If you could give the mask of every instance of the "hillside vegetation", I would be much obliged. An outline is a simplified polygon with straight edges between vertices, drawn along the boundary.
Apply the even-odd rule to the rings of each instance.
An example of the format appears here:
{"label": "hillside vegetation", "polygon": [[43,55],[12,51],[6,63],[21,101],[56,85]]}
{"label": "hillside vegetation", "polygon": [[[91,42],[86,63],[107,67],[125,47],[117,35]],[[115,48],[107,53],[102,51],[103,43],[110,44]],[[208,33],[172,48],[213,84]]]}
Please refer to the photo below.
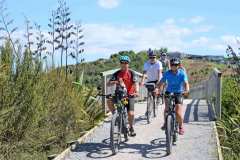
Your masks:
{"label": "hillside vegetation", "polygon": [[[97,86],[95,85],[101,84],[101,72],[114,69],[119,68],[119,56],[122,55],[127,55],[131,58],[130,68],[141,73],[143,72],[143,68],[144,62],[148,59],[147,57],[147,53],[143,51],[138,53],[136,53],[132,51],[123,51],[116,54],[111,55],[109,59],[100,59],[96,61],[88,63],[81,64],[81,69],[85,68],[84,69],[85,76],[84,77],[84,83],[87,85],[92,85]],[[226,65],[222,64],[217,64],[217,63],[200,60],[196,60],[184,59],[182,61],[185,68],[186,68],[189,78],[190,84],[193,84],[207,79],[212,72],[214,68],[218,68],[221,72],[222,71],[224,75],[227,75],[231,73],[231,71]]]}

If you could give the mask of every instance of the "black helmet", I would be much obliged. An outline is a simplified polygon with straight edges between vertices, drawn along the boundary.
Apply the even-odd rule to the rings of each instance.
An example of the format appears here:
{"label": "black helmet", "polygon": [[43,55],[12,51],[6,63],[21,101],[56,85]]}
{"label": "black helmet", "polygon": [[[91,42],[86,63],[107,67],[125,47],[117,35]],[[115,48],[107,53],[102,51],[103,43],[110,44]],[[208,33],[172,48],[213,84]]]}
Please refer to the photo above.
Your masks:
{"label": "black helmet", "polygon": [[150,47],[149,50],[147,52],[149,57],[157,56],[156,55],[156,54]]}
{"label": "black helmet", "polygon": [[170,64],[173,65],[179,65],[181,63],[179,59],[177,58],[173,58],[170,60]]}

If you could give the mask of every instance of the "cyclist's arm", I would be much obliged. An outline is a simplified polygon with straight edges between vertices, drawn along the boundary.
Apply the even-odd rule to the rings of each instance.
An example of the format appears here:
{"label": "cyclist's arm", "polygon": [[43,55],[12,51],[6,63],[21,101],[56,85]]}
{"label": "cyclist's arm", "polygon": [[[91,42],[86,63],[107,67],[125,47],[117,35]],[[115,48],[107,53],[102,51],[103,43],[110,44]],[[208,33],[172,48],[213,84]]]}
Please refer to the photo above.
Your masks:
{"label": "cyclist's arm", "polygon": [[146,73],[148,72],[144,71],[142,75],[142,77],[140,83],[142,86],[146,78]]}
{"label": "cyclist's arm", "polygon": [[167,64],[169,71],[171,68],[170,61],[168,59]]}
{"label": "cyclist's arm", "polygon": [[159,85],[159,87],[158,87],[161,93],[163,91],[166,84],[165,82],[160,82]]}
{"label": "cyclist's arm", "polygon": [[190,87],[188,82],[187,80],[184,84],[185,92],[189,93],[190,89]]}
{"label": "cyclist's arm", "polygon": [[135,82],[134,85],[135,91],[137,95],[139,92],[139,86],[137,82]]}
{"label": "cyclist's arm", "polygon": [[115,72],[107,83],[107,86],[111,86],[116,84],[120,84],[119,83],[117,75],[117,72]]}
{"label": "cyclist's arm", "polygon": [[184,75],[183,79],[184,83],[184,87],[185,91],[183,92],[188,93],[189,93],[190,89],[188,80],[188,76],[187,76],[186,72],[183,73]]}
{"label": "cyclist's arm", "polygon": [[161,62],[159,62],[158,71],[158,82],[156,83],[159,83],[162,77],[162,75],[163,67]]}

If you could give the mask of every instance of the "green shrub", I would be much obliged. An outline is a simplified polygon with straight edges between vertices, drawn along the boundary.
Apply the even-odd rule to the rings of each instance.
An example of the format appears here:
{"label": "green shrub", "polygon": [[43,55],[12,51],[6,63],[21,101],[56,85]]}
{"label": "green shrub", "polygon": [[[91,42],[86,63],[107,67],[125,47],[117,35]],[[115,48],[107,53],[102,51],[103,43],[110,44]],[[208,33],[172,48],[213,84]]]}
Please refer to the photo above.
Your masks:
{"label": "green shrub", "polygon": [[222,100],[222,115],[223,115],[221,120],[217,122],[217,125],[219,133],[219,137],[221,144],[223,152],[224,159],[229,160],[239,160],[240,158],[240,106],[240,88],[236,81],[232,78],[228,78],[223,81]]}

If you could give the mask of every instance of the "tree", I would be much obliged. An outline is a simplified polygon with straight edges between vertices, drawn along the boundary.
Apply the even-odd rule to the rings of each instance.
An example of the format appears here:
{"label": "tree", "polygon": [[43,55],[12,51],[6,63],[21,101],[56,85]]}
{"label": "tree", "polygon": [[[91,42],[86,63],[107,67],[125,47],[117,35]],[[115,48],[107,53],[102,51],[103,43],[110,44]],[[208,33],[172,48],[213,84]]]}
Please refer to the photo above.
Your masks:
{"label": "tree", "polygon": [[55,65],[54,62],[55,48],[55,46],[56,48],[55,43],[59,43],[58,44],[60,43],[56,37],[55,29],[57,21],[56,23],[56,11],[52,11],[51,18],[49,18],[49,22],[48,26],[50,30],[48,33],[51,38],[50,40],[47,40],[47,43],[51,45],[52,50],[48,52],[47,52],[50,56],[51,54],[52,62],[52,67],[53,69]]}
{"label": "tree", "polygon": [[[235,80],[239,85],[240,83],[240,53],[236,53],[233,48],[229,45],[227,48],[226,52],[227,52],[229,58],[230,56],[231,63],[232,65],[231,66],[233,70],[235,73],[233,76]],[[240,48],[239,49],[240,51]]]}
{"label": "tree", "polygon": [[73,51],[75,51],[70,54],[72,58],[74,58],[76,61],[75,67],[75,71],[76,81],[79,81],[79,75],[80,77],[79,71],[79,67],[80,67],[79,65],[81,61],[81,64],[84,60],[83,56],[82,58],[81,56],[80,61],[79,63],[79,56],[83,54],[84,50],[82,47],[85,43],[82,40],[84,36],[83,37],[82,30],[83,32],[82,27],[80,23],[78,23],[72,28],[74,29],[73,36],[73,41],[72,39],[71,43],[73,46]]}
{"label": "tree", "polygon": [[71,23],[71,19],[70,17],[71,13],[68,6],[67,5],[65,0],[59,0],[59,7],[57,8],[57,12],[56,21],[57,27],[55,31],[58,33],[57,39],[58,45],[56,49],[61,49],[61,67],[62,69],[63,59],[63,55],[65,50],[65,77],[67,80],[68,66],[68,57],[69,53],[68,51],[70,47],[69,48],[69,43],[73,34],[73,33],[71,30],[73,26]]}
{"label": "tree", "polygon": [[[36,38],[36,49],[33,54],[36,56],[37,60],[38,61],[40,66],[41,66],[42,62],[41,64],[41,61],[47,58],[47,56],[46,55],[42,57],[43,52],[46,50],[45,44],[46,40],[44,36],[44,35],[41,30],[41,26],[36,23],[35,22],[36,31],[37,29]],[[46,65],[47,67],[47,64]]]}

